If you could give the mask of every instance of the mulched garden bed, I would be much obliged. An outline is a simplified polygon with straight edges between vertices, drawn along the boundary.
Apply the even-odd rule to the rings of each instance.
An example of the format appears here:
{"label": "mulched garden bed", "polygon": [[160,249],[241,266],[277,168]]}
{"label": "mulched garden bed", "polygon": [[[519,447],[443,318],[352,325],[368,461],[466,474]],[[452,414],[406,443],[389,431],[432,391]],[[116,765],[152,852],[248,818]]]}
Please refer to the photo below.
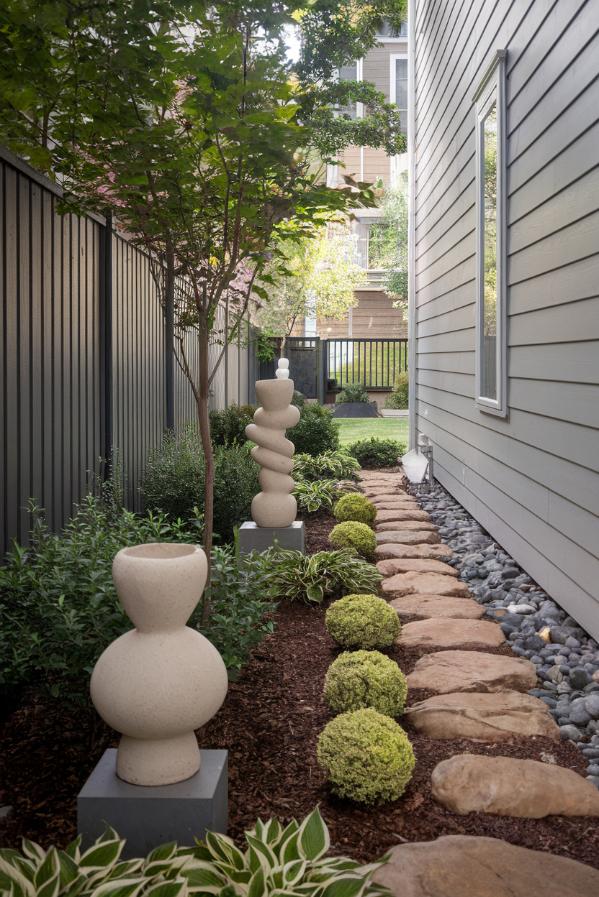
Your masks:
{"label": "mulched garden bed", "polygon": [[[330,716],[321,696],[325,672],[337,652],[324,627],[324,608],[282,603],[276,615],[277,630],[258,647],[239,680],[231,685],[224,707],[200,734],[200,742],[207,747],[226,747],[229,751],[230,834],[237,839],[258,818],[304,816],[318,803],[331,831],[333,850],[371,861],[397,842],[429,840],[445,834],[476,834],[502,838],[512,843],[574,858],[599,868],[599,826],[596,819],[551,817],[535,821],[475,814],[462,817],[453,814],[431,799],[430,775],[436,763],[461,751],[536,759],[552,757],[560,764],[584,773],[584,758],[572,743],[536,738],[517,739],[497,745],[465,741],[434,741],[406,727],[418,759],[414,777],[401,801],[380,807],[361,809],[331,796],[314,757],[317,737]],[[76,794],[106,745],[116,742],[108,731],[97,722],[95,732],[82,719],[66,718],[59,707],[31,703],[17,711],[4,727],[0,765],[1,799],[14,805],[14,815],[0,827],[0,845],[16,847],[22,834],[41,842],[65,844],[75,833]],[[334,521],[328,514],[307,520],[309,551],[326,548],[326,537]],[[409,673],[422,651],[394,649],[388,653]],[[414,692],[411,699],[426,697],[426,692]]]}

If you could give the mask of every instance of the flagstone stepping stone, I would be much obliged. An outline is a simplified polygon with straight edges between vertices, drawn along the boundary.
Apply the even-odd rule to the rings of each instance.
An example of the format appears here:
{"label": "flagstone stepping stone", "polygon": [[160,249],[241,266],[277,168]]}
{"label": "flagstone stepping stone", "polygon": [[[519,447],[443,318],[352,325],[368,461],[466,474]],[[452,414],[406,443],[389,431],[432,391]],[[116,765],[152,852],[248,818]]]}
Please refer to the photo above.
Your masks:
{"label": "flagstone stepping stone", "polygon": [[416,521],[408,520],[403,516],[406,512],[399,509],[393,509],[389,510],[377,510],[375,521],[375,525],[379,525],[398,521],[410,523],[406,529],[413,529],[417,528],[424,529],[437,530],[437,526],[428,519],[422,518]]}
{"label": "flagstone stepping stone", "polygon": [[430,573],[424,572],[411,571],[393,575],[383,580],[381,585],[383,592],[399,597],[415,593],[442,595],[454,595],[469,598],[470,594],[466,584],[452,575],[450,576],[434,572]]}
{"label": "flagstone stepping stone", "polygon": [[376,882],[389,888],[394,897],[596,897],[599,892],[599,870],[568,858],[513,845],[500,839],[450,834],[431,841],[400,844],[390,851],[389,861],[376,871],[374,878]]}
{"label": "flagstone stepping stone", "polygon": [[377,508],[377,520],[380,513],[389,513],[393,514],[392,521],[423,521],[430,522],[430,517],[425,511],[403,508]]}
{"label": "flagstone stepping stone", "polygon": [[599,817],[599,792],[593,784],[572,770],[555,765],[534,760],[467,754],[460,754],[443,761],[436,766],[432,774],[432,792],[435,799],[453,812],[462,815],[472,812],[528,818],[542,818],[549,815]]}
{"label": "flagstone stepping stone", "polygon": [[376,565],[380,573],[384,576],[393,576],[394,574],[411,572],[432,573],[442,574],[457,577],[458,573],[452,566],[438,559],[437,558],[391,558],[379,561]]}
{"label": "flagstone stepping stone", "polygon": [[398,543],[407,545],[430,544],[436,544],[441,542],[440,538],[437,532],[426,530],[417,530],[395,529],[387,531],[376,532],[375,537],[378,543]]}
{"label": "flagstone stepping stone", "polygon": [[[419,508],[419,506],[413,503],[395,501],[395,500],[379,503],[375,500],[370,500],[377,510],[391,510],[401,512],[404,514],[410,513],[414,515],[419,514],[427,514]],[[415,519],[430,520],[428,514],[426,517],[416,516],[403,518],[406,519]]]}
{"label": "flagstone stepping stone", "polygon": [[522,658],[471,651],[455,650],[448,650],[425,655],[417,661],[413,671],[407,676],[410,689],[424,689],[440,693],[463,692],[494,692],[503,690],[526,691],[535,687],[537,680],[536,667],[529,661]]}
{"label": "flagstone stepping stone", "polygon": [[397,487],[393,487],[392,485],[382,485],[368,487],[362,487],[362,490],[365,495],[373,499],[382,498],[395,498],[399,500],[405,499],[419,506],[412,497]]}
{"label": "flagstone stepping stone", "polygon": [[504,643],[505,637],[499,625],[495,623],[481,620],[472,621],[466,620],[436,619],[429,619],[406,624],[402,628],[398,643],[406,647],[438,648],[477,647],[498,647]]}
{"label": "flagstone stepping stone", "polygon": [[378,559],[398,559],[435,558],[440,559],[453,557],[453,552],[450,547],[440,543],[435,545],[407,545],[396,543],[391,541],[378,545],[375,551],[375,557]]}
{"label": "flagstone stepping stone", "polygon": [[435,739],[445,739],[468,738],[494,742],[508,740],[515,736],[540,736],[559,740],[560,732],[545,703],[533,696],[514,691],[504,691],[493,693],[460,692],[436,695],[409,707],[405,712],[405,718],[418,730]]}
{"label": "flagstone stepping stone", "polygon": [[437,532],[437,528],[434,524],[424,521],[400,521],[398,520],[379,522],[375,520],[375,532],[391,532],[399,530],[404,531]]}
{"label": "flagstone stepping stone", "polygon": [[485,612],[484,608],[475,601],[470,599],[443,595],[433,595],[411,594],[391,600],[389,603],[397,612],[401,620],[410,618],[415,619],[443,618],[464,619],[480,619]]}

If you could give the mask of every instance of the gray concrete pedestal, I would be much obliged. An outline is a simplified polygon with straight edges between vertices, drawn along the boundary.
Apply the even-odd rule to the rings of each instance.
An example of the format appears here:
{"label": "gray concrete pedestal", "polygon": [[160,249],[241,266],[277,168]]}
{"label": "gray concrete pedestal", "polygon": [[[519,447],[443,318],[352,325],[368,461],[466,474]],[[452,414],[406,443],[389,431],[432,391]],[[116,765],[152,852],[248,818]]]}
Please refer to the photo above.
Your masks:
{"label": "gray concrete pedestal", "polygon": [[123,854],[127,858],[142,857],[160,844],[175,841],[181,846],[193,846],[195,837],[202,838],[207,830],[226,834],[228,813],[227,750],[201,750],[201,769],[190,779],[170,785],[153,787],[137,786],[123,781],[116,776],[116,749],[107,749],[77,797],[78,830],[86,847],[100,836],[108,823],[127,842]]}
{"label": "gray concrete pedestal", "polygon": [[304,553],[305,548],[304,525],[303,521],[296,521],[287,527],[259,527],[253,522],[244,522],[239,529],[239,545],[240,553],[248,553],[252,551],[264,551],[276,544],[283,549],[292,549]]}

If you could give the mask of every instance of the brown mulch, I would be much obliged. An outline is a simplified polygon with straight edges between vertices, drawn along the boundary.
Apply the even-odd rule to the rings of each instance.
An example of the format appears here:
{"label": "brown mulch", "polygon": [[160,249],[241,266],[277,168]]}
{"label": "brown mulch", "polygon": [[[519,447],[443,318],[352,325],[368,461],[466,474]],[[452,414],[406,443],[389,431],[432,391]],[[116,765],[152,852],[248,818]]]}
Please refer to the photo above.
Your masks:
{"label": "brown mulch", "polygon": [[[230,835],[239,839],[257,818],[304,816],[318,803],[331,831],[332,849],[365,860],[373,859],[398,842],[428,840],[447,834],[476,834],[502,838],[512,843],[581,860],[599,868],[599,826],[596,819],[551,817],[540,820],[524,820],[477,814],[460,817],[439,806],[430,795],[430,775],[436,763],[462,751],[537,759],[545,752],[559,764],[584,773],[585,760],[573,744],[538,738],[517,739],[498,745],[469,741],[434,741],[406,727],[417,757],[416,772],[404,796],[397,802],[376,808],[360,809],[331,795],[314,756],[317,737],[330,716],[322,697],[323,675],[337,652],[324,627],[324,608],[282,603],[276,615],[277,630],[257,648],[239,680],[231,685],[224,706],[200,734],[201,745],[229,749],[229,801]],[[77,793],[105,747],[114,742],[112,734],[97,722],[92,732],[91,717],[67,718],[58,706],[28,701],[3,726],[0,759],[0,799],[14,806],[13,818],[0,824],[0,844],[17,847],[22,834],[41,842],[65,844],[75,835]],[[324,543],[334,520],[327,514],[307,519],[309,551],[327,547]],[[389,652],[407,673],[423,651],[396,648]],[[425,698],[426,692],[413,692],[410,700]]]}

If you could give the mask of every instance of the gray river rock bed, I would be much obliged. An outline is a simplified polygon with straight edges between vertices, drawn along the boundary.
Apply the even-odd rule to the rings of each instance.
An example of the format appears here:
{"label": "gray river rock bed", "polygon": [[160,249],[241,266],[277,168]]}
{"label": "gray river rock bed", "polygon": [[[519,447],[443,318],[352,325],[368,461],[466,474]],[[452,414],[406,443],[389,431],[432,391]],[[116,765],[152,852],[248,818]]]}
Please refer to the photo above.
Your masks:
{"label": "gray river rock bed", "polygon": [[454,566],[476,600],[485,606],[486,615],[499,624],[515,655],[529,660],[535,665],[539,681],[529,693],[545,703],[559,728],[561,737],[575,742],[587,760],[587,777],[599,789],[599,644],[539,586],[524,572],[514,560],[438,483],[432,490],[418,495],[421,507],[429,513],[432,522],[437,525],[439,538],[453,549],[454,556],[444,561]]}

